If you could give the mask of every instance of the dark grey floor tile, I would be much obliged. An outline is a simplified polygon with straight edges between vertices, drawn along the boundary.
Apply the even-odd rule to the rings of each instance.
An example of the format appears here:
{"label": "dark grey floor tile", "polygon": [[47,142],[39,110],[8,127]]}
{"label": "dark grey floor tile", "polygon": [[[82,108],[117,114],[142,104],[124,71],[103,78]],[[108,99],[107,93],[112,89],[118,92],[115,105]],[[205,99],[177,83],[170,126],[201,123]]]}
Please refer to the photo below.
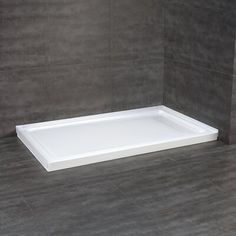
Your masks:
{"label": "dark grey floor tile", "polygon": [[186,163],[190,166],[190,158],[192,158],[191,163],[194,163],[194,160],[197,161],[197,158],[194,159],[198,154],[200,152],[207,156],[210,153],[216,153],[220,151],[224,145],[223,143],[216,141],[218,142],[209,142],[204,144],[194,145],[183,147],[166,150],[152,153],[148,153],[143,155],[139,155],[127,158],[124,158],[106,162],[96,164],[97,168],[103,175],[111,176],[119,176],[122,172],[126,173],[154,166],[165,165],[169,165],[169,163],[175,164],[174,162],[179,162],[184,164]]}
{"label": "dark grey floor tile", "polygon": [[[210,208],[211,201],[214,202],[217,200],[213,197],[218,193],[213,184],[203,180],[197,181],[193,180],[197,176],[192,177],[191,171],[189,171],[189,177],[186,173],[187,172],[185,168],[178,171],[186,174],[179,175],[165,173],[162,177],[158,174],[156,175],[148,168],[145,173],[140,172],[135,175],[130,176],[131,178],[127,181],[121,178],[122,183],[119,184],[119,188],[126,193],[127,197],[132,199],[137,205],[141,206],[148,215],[155,220],[163,232],[167,232],[167,235],[187,235],[191,232],[192,235],[198,235],[197,233],[206,230],[205,234],[199,234],[202,235],[217,235],[216,232],[221,230],[217,224],[217,219],[213,219],[217,216],[218,212],[212,212],[215,207],[214,203]],[[151,173],[147,179],[146,177],[146,172]],[[132,180],[136,178],[136,182]]]}
{"label": "dark grey floor tile", "polygon": [[[40,231],[44,231],[42,226],[40,227],[38,223],[34,219],[34,213],[29,206],[24,200],[24,199],[19,196],[18,196],[14,198],[9,200],[10,199],[5,199],[5,201],[0,200],[1,207],[0,208],[0,234],[4,236],[29,235],[40,235]],[[29,227],[30,225],[31,229],[29,231]]]}
{"label": "dark grey floor tile", "polygon": [[[144,235],[150,233],[151,236],[158,232],[158,228],[149,223],[149,218],[144,215],[136,206],[124,199],[120,192],[106,181],[98,182],[95,178],[94,180],[82,185],[75,183],[65,189],[56,188],[56,196],[55,194],[55,190],[50,190],[46,193],[41,195],[42,197],[39,202],[37,195],[28,197],[26,199],[29,204],[38,214],[37,218],[41,223],[45,225],[48,235],[63,235],[65,234],[76,235],[75,232],[79,232],[80,235]],[[60,226],[60,222],[64,221],[68,221],[66,225]],[[53,222],[50,220],[53,218]]]}
{"label": "dark grey floor tile", "polygon": [[[110,177],[113,184],[117,186],[125,195],[130,200],[131,198],[133,202],[143,209],[151,218],[155,220],[164,235],[223,235],[224,231],[224,224],[228,229],[235,223],[233,216],[235,210],[236,198],[222,192],[210,180],[210,178],[200,172],[198,168],[195,168],[195,159],[202,158],[200,163],[205,167],[203,158],[207,158],[205,154],[198,153],[187,161],[188,153],[185,153],[186,158],[184,162],[180,159],[176,160],[167,160],[157,163],[151,167],[119,173]],[[227,217],[228,221],[224,219]]]}
{"label": "dark grey floor tile", "polygon": [[[6,141],[0,142],[1,177],[0,184],[0,217],[1,221],[0,225],[1,235],[66,235],[64,234],[74,235],[156,235],[158,228],[153,224],[152,220],[141,211],[134,205],[126,200],[118,189],[110,184],[107,177],[101,176],[96,169],[96,165],[85,166],[81,169],[79,168],[49,173],[35,165],[33,156],[24,150],[23,145],[17,142],[15,138],[10,138]],[[16,166],[7,169],[6,165],[14,159]],[[22,157],[25,161],[19,161]]]}
{"label": "dark grey floor tile", "polygon": [[219,142],[215,142],[169,150],[86,166],[48,173],[40,167],[33,157],[16,138],[0,139],[0,203],[1,235],[93,235],[173,235],[182,236],[186,235],[203,236],[230,236],[235,234],[236,194],[234,173],[236,146],[227,146]]}

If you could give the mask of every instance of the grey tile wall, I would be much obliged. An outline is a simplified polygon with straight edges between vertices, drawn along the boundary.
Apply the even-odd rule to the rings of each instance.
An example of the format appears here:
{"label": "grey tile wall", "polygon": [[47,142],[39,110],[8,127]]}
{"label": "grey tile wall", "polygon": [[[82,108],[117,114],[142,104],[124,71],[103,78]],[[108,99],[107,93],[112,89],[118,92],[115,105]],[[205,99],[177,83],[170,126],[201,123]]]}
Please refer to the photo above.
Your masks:
{"label": "grey tile wall", "polygon": [[[229,141],[231,144],[235,144],[236,142],[236,36],[235,38],[235,50],[234,67],[233,77],[232,94],[231,109],[230,130]],[[236,17],[235,18],[236,20]]]}
{"label": "grey tile wall", "polygon": [[236,101],[236,91],[232,87],[236,77],[233,67],[235,40],[235,22],[236,2],[232,1],[156,0],[67,0],[34,0],[16,1],[0,0],[0,138],[15,134],[15,125],[33,122],[127,109],[156,105],[163,103],[184,113],[192,116],[220,129],[221,140],[236,141]]}
{"label": "grey tile wall", "polygon": [[102,61],[108,61],[109,55],[110,29],[109,31],[110,21],[109,0],[78,0],[80,1],[70,0],[66,1],[62,0],[55,0],[53,1],[48,1],[48,27],[49,53],[48,51],[50,63],[55,64],[88,63],[97,63]]}
{"label": "grey tile wall", "polygon": [[68,0],[30,0],[20,1],[0,0],[0,137],[15,135],[15,125],[20,124],[99,113],[103,112],[161,104],[163,96],[163,63],[164,59],[163,34],[163,13],[162,0],[155,1],[151,0]]}
{"label": "grey tile wall", "polygon": [[233,16],[236,9],[236,5],[235,1],[201,1],[173,0],[165,2],[165,56],[164,79],[164,104],[174,108],[188,115],[190,115],[219,129],[220,131],[220,138],[229,142],[230,124],[233,69],[235,34],[235,21]]}
{"label": "grey tile wall", "polygon": [[162,104],[163,96],[163,59],[146,62],[132,62],[134,61],[114,63],[113,62],[111,72],[113,93],[112,91],[113,100],[112,105],[114,111],[149,106],[160,104]]}
{"label": "grey tile wall", "polygon": [[225,9],[209,8],[203,4],[199,6],[199,5],[192,1],[180,1],[174,4],[166,3],[165,6],[165,59],[176,60],[184,63],[198,65],[207,69],[232,74],[233,69],[232,65],[234,58],[234,51],[232,50],[234,46],[234,22],[230,14]]}
{"label": "grey tile wall", "polygon": [[225,74],[204,69],[197,66],[184,64],[173,61],[167,61],[165,64],[165,72],[164,103],[168,106],[192,117],[202,121],[219,129],[221,138],[227,140],[229,129],[229,124],[230,110],[229,108],[231,100],[232,76]]}
{"label": "grey tile wall", "polygon": [[154,59],[158,58],[164,54],[163,39],[164,10],[162,0],[152,1],[154,0],[111,0],[111,52],[112,60],[115,61],[123,59],[129,59],[133,60],[136,59],[147,60]]}
{"label": "grey tile wall", "polygon": [[232,98],[231,109],[230,126],[230,132],[229,139],[229,143],[234,144],[236,143],[236,77],[234,74],[233,81]]}
{"label": "grey tile wall", "polygon": [[50,120],[59,118],[72,117],[76,115],[84,115],[110,111],[111,107],[112,91],[109,67],[103,66],[75,65],[63,65],[58,66],[52,66],[40,68],[21,69],[12,71],[1,71],[0,100],[0,106],[1,110],[0,115],[0,134],[5,135],[14,134],[15,125],[20,124]]}
{"label": "grey tile wall", "polygon": [[0,69],[4,69],[20,67],[37,66],[43,66],[47,64],[47,54],[48,50],[47,35],[46,28],[47,30],[47,19],[46,0],[26,1],[23,2],[19,0],[14,1],[0,0]]}

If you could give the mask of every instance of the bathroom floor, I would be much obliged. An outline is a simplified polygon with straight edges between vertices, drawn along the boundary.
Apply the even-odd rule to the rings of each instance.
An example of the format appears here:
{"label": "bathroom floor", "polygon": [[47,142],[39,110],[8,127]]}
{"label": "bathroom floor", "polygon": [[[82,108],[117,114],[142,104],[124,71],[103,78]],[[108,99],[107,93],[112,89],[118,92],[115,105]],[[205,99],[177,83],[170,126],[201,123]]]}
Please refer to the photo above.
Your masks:
{"label": "bathroom floor", "polygon": [[31,236],[64,235],[88,236],[92,235],[107,236],[130,235],[134,236],[145,235],[187,236],[191,235],[218,236],[236,236],[236,145],[227,146],[219,142],[215,142],[170,150],[86,166],[48,173],[42,167],[16,138],[0,139],[0,235],[27,235]]}

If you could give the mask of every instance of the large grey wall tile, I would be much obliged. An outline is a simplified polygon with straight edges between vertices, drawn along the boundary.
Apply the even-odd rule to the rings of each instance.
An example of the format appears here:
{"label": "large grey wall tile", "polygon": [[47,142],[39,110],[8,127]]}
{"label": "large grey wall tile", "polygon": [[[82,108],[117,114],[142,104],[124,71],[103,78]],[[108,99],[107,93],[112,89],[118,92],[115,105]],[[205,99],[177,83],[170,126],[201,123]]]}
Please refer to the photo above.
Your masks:
{"label": "large grey wall tile", "polygon": [[97,66],[89,65],[78,65],[72,66],[67,65],[63,66],[55,66],[49,68],[49,76],[46,83],[47,85],[46,91],[48,92],[48,101],[50,105],[52,118],[61,118],[71,116],[71,117],[92,114],[100,113],[102,112],[111,111],[112,86],[112,82],[110,76],[110,71],[108,66],[104,65]]}
{"label": "large grey wall tile", "polygon": [[46,32],[47,20],[46,1],[42,0],[37,0],[32,2],[28,1],[12,1],[0,0],[0,68],[10,68],[31,66],[46,65],[47,63],[48,44]]}
{"label": "large grey wall tile", "polygon": [[2,137],[14,134],[15,125],[55,119],[72,117],[103,112],[111,110],[111,82],[108,68],[105,66],[98,67],[88,66],[62,66],[58,67],[46,67],[38,69],[7,71],[1,72],[0,87],[0,124],[0,137]]}
{"label": "large grey wall tile", "polygon": [[230,11],[235,11],[236,7],[236,2],[234,0],[220,1],[210,0],[204,1],[206,0],[199,0],[197,1],[193,0],[189,0],[191,1],[187,1],[186,0],[187,4],[191,4],[195,6],[202,7],[214,10],[219,10],[219,11],[223,10]]}
{"label": "large grey wall tile", "polygon": [[[155,62],[141,66],[142,63],[136,63],[125,66],[122,60],[144,60],[148,61],[152,58],[163,58],[163,9],[160,1],[124,0],[120,1],[108,0],[34,0],[16,1],[0,0],[0,128],[0,137],[15,134],[14,125],[19,124],[98,113],[125,108],[133,108],[162,103],[163,68],[158,61],[155,69]],[[111,63],[111,59],[119,59],[121,67]],[[112,89],[113,75],[116,81],[116,90]],[[131,90],[134,95],[128,95]],[[129,76],[129,80],[124,79]]]}
{"label": "large grey wall tile", "polygon": [[113,60],[136,59],[143,59],[160,58],[163,54],[163,7],[160,0],[156,1],[149,0],[145,1],[139,0],[111,0],[111,56]]}
{"label": "large grey wall tile", "polygon": [[173,2],[165,2],[165,57],[169,59],[179,61],[188,64],[192,63],[209,69],[227,73],[232,73],[232,64],[234,56],[233,47],[234,49],[234,22],[230,14],[225,9],[213,9],[208,7],[203,4],[200,6],[187,1]]}
{"label": "large grey wall tile", "polygon": [[210,0],[204,1],[206,0],[197,0],[199,1],[193,0],[168,0],[168,4],[182,4],[192,6],[203,7],[201,8],[216,10],[223,10],[221,9],[235,11],[236,3],[234,0],[220,1]]}
{"label": "large grey wall tile", "polygon": [[178,4],[169,4],[168,1],[165,5],[165,15],[164,19],[165,25],[164,31],[165,59],[170,59],[189,64],[191,63],[192,36],[191,32],[192,28],[191,22],[189,20],[192,16],[192,11],[190,7],[184,5]]}
{"label": "large grey wall tile", "polygon": [[228,15],[227,11],[223,10],[219,11],[195,7],[193,10],[192,20],[191,21],[193,34],[192,55],[192,59],[193,63],[207,68],[226,73],[232,74],[234,57],[234,28],[232,20]]}
{"label": "large grey wall tile", "polygon": [[236,142],[236,76],[234,76],[233,79],[233,85],[232,94],[231,109],[230,126],[229,142],[232,144],[235,144]]}
{"label": "large grey wall tile", "polygon": [[58,63],[62,64],[79,63],[96,63],[102,61],[108,61],[109,57],[110,34],[109,33],[109,0],[81,0],[77,1],[71,0],[67,1],[61,0],[54,0],[52,1],[48,1],[48,12],[49,16],[48,29],[48,38],[50,42],[49,52],[50,62],[52,64]]}
{"label": "large grey wall tile", "polygon": [[152,62],[143,62],[143,61],[135,63],[131,61],[123,63],[114,63],[111,68],[112,90],[112,104],[113,110],[121,110],[133,108],[141,108],[139,107],[158,105],[162,103],[163,91],[163,60],[156,60]]}
{"label": "large grey wall tile", "polygon": [[1,71],[0,86],[0,111],[1,109],[0,118],[1,122],[0,131],[0,136],[3,137],[10,134],[14,134],[15,125],[26,123],[29,121],[39,121],[44,118],[49,110],[47,103],[48,100],[46,90],[45,79],[47,76],[47,71],[44,69],[35,69],[27,70],[20,69],[22,70],[10,71]]}
{"label": "large grey wall tile", "polygon": [[231,96],[232,76],[221,73],[206,70],[200,67],[188,66],[175,62],[167,61],[165,63],[165,74],[164,97],[164,102],[165,104],[178,110],[199,120],[209,124],[219,129],[221,138],[223,139],[227,137],[229,129],[230,106]]}
{"label": "large grey wall tile", "polygon": [[236,34],[235,36],[235,45],[234,56],[235,54],[234,61],[233,75],[232,88],[232,92],[231,109],[230,128],[230,131],[229,140],[231,144],[235,144],[236,142]]}
{"label": "large grey wall tile", "polygon": [[220,137],[224,140],[229,142],[232,86],[234,55],[235,32],[236,26],[235,22],[236,4],[232,1],[217,1],[171,0],[165,2],[164,6],[165,12],[165,56],[164,79],[165,83],[164,92],[164,102],[165,104],[214,126],[220,129]]}

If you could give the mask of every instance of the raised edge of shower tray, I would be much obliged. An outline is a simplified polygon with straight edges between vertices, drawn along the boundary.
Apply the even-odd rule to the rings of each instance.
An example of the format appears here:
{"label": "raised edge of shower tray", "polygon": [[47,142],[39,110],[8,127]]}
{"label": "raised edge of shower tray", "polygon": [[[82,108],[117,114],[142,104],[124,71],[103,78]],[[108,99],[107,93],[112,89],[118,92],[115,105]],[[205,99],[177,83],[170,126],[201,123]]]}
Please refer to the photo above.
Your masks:
{"label": "raised edge of shower tray", "polygon": [[218,134],[218,130],[212,127],[164,106],[157,106],[152,107],[88,116],[52,121],[32,124],[16,126],[17,136],[25,145],[43,166],[47,171],[51,171],[116,159],[141,154],[179,147],[217,140]]}

